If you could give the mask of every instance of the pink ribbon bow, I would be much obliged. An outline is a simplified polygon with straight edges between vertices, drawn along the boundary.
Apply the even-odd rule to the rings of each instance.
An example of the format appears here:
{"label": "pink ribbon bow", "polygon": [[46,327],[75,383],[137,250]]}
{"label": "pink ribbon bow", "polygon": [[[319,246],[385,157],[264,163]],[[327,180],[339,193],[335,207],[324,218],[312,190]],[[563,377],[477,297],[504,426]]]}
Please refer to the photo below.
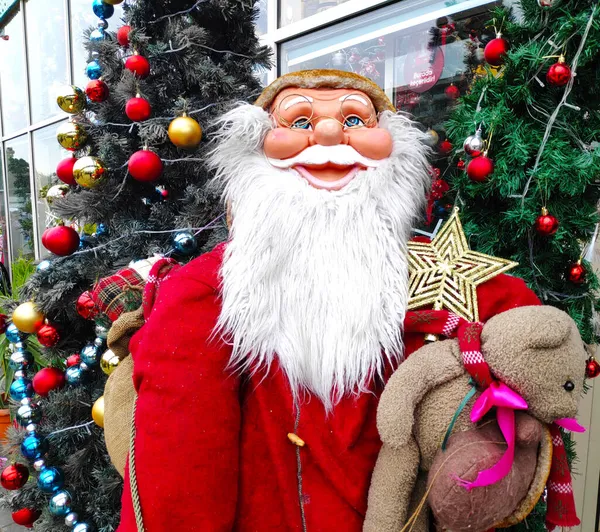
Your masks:
{"label": "pink ribbon bow", "polygon": [[525,400],[517,393],[500,381],[492,381],[475,402],[470,415],[471,421],[475,423],[482,419],[492,408],[496,406],[496,414],[499,427],[507,443],[508,447],[501,459],[492,467],[486,470],[479,472],[475,481],[470,482],[459,478],[458,482],[469,491],[474,488],[492,485],[506,476],[511,470],[514,458],[516,433],[515,426],[515,410],[526,410],[528,406]]}

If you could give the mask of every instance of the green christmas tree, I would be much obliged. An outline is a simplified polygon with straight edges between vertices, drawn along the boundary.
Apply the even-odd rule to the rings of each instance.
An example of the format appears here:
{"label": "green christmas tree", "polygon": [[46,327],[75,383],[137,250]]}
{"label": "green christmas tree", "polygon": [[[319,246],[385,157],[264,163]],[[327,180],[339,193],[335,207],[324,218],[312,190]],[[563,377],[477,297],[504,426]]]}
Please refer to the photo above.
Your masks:
{"label": "green christmas tree", "polygon": [[[88,104],[66,126],[81,144],[74,154],[82,167],[66,196],[51,202],[53,214],[79,234],[80,248],[62,257],[54,255],[38,265],[38,270],[20,290],[20,301],[4,304],[4,311],[10,314],[19,304],[32,300],[60,338],[57,343],[48,335],[43,342],[54,345],[43,350],[45,364],[58,370],[45,375],[45,384],[52,388],[45,398],[34,394],[30,382],[33,376],[27,343],[35,344],[35,334],[28,339],[12,325],[6,333],[12,347],[4,353],[17,373],[10,391],[19,428],[11,428],[4,454],[12,465],[19,463],[29,470],[29,482],[16,481],[17,489],[4,493],[3,502],[16,512],[21,523],[35,521],[34,529],[54,532],[65,529],[65,522],[77,532],[113,532],[119,521],[122,480],[108,458],[102,428],[92,421],[92,406],[102,396],[106,377],[97,364],[106,347],[105,338],[110,322],[100,315],[95,323],[78,315],[75,302],[100,279],[111,275],[133,262],[159,253],[185,262],[210,249],[226,236],[225,217],[218,195],[208,189],[211,176],[204,164],[211,134],[209,123],[236,102],[255,100],[261,89],[255,69],[270,67],[269,50],[259,45],[254,26],[257,13],[252,2],[241,0],[140,0],[124,5],[126,27],[117,34],[107,28],[113,5],[97,0],[89,4],[99,18],[98,28],[88,30]],[[181,119],[194,130],[192,140],[169,125]],[[135,153],[155,165],[136,170],[131,158]],[[63,372],[68,383],[61,388]],[[200,141],[199,126],[204,130]]]}
{"label": "green christmas tree", "polygon": [[[472,249],[516,261],[520,264],[512,273],[523,278],[545,304],[554,305],[566,311],[577,323],[584,342],[596,345],[598,338],[593,316],[600,306],[597,297],[598,281],[589,262],[596,239],[600,193],[597,181],[600,170],[600,146],[597,142],[600,120],[597,104],[600,99],[600,3],[586,0],[522,0],[513,13],[500,7],[491,14],[490,23],[505,41],[493,40],[486,45],[487,75],[476,78],[469,93],[462,98],[446,124],[448,135],[456,149],[450,179]],[[546,509],[543,499],[526,520],[514,529],[543,532]],[[567,436],[565,443],[571,460],[574,456],[572,443]]]}

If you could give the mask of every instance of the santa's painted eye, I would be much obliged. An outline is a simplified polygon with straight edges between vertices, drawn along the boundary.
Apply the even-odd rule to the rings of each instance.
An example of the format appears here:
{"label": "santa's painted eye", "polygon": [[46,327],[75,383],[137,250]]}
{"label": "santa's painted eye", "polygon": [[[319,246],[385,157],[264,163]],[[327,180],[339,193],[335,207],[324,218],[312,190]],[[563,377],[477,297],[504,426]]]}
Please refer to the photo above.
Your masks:
{"label": "santa's painted eye", "polygon": [[304,117],[300,118],[299,118],[292,123],[291,128],[302,129],[308,130],[312,129],[312,126],[308,118]]}
{"label": "santa's painted eye", "polygon": [[566,391],[570,392],[574,390],[575,389],[575,385],[571,380],[567,380],[563,386]]}
{"label": "santa's painted eye", "polygon": [[344,126],[347,127],[352,128],[361,127],[365,125],[365,122],[359,117],[355,115],[346,118],[344,122]]}

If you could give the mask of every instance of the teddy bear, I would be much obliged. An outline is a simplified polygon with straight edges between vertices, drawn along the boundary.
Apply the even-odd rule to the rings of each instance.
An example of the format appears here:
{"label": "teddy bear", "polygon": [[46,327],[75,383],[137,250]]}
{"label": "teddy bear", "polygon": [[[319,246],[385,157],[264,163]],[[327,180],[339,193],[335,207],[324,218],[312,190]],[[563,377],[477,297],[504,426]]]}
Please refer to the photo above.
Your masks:
{"label": "teddy bear", "polygon": [[[575,322],[565,313],[551,306],[532,306],[512,309],[492,317],[481,329],[481,352],[496,386],[508,387],[523,403],[514,418],[517,451],[510,471],[498,481],[484,487],[474,487],[473,480],[500,460],[507,447],[492,410],[474,426],[469,414],[484,390],[475,387],[463,363],[463,357],[456,339],[439,341],[426,345],[411,355],[391,376],[382,394],[378,408],[377,425],[383,443],[372,478],[364,527],[365,532],[428,531],[428,505],[439,529],[476,532],[514,524],[526,516],[542,494],[550,470],[552,443],[548,428],[549,424],[576,415],[585,376],[586,352]],[[461,411],[459,407],[471,389],[473,396]],[[454,418],[451,433],[444,450],[440,449]]]}

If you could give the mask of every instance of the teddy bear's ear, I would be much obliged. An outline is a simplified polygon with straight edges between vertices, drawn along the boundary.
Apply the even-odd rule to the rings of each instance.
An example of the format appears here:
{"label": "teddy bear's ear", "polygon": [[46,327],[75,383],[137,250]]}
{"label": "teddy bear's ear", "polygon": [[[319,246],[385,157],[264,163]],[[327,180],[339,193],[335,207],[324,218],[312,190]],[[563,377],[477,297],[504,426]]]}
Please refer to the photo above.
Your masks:
{"label": "teddy bear's ear", "polygon": [[490,319],[485,325],[482,332],[482,342],[490,347],[501,344],[508,346],[518,346],[539,349],[545,349],[557,347],[565,343],[573,332],[574,322],[566,313],[552,306],[528,306],[512,309],[497,315]]}

